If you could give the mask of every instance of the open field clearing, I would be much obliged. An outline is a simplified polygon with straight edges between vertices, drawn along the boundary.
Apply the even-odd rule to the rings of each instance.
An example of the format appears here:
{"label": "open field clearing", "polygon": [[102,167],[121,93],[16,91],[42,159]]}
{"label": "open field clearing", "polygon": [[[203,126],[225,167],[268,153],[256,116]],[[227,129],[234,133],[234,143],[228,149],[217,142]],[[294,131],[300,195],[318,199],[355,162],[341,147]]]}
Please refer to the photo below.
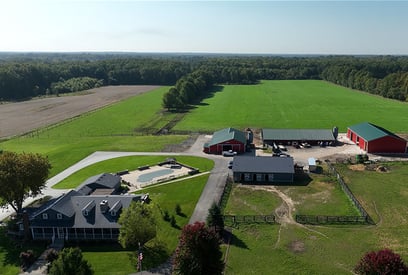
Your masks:
{"label": "open field clearing", "polygon": [[[408,260],[408,211],[406,203],[408,196],[408,187],[404,180],[408,174],[408,163],[402,163],[389,163],[383,164],[388,170],[384,172],[351,169],[345,165],[338,165],[337,168],[344,177],[352,191],[364,205],[366,209],[376,222],[376,226],[354,225],[322,226],[303,226],[294,224],[278,225],[241,225],[233,230],[233,239],[230,247],[225,274],[349,274],[363,254],[369,251],[385,248],[390,248],[401,255],[405,262]],[[228,211],[242,211],[234,201],[238,200],[245,201],[245,209],[259,208],[256,202],[258,197],[266,195],[263,190],[261,194],[246,193],[239,193],[236,199],[232,191],[227,207]],[[317,213],[318,206],[315,202],[305,199],[302,203],[297,205],[297,211],[306,214],[310,211]],[[288,191],[289,196],[295,201],[302,197],[302,190],[290,190],[297,187],[284,188],[280,187],[284,192]],[[326,212],[326,204],[320,203],[320,208]],[[306,198],[310,195],[310,191],[303,189]],[[275,193],[270,193],[271,200],[275,200]],[[324,187],[319,186],[313,187],[317,191]],[[326,188],[331,191],[331,186]],[[322,200],[322,196],[316,200]]]}
{"label": "open field clearing", "polygon": [[340,132],[345,132],[347,127],[364,121],[368,121],[377,124],[397,133],[408,132],[408,103],[385,99],[380,97],[338,86],[323,81],[313,80],[283,80],[281,81],[263,81],[258,85],[226,85],[220,92],[216,92],[212,97],[206,99],[181,120],[173,129],[180,130],[203,130],[212,131],[227,127],[246,128],[244,127],[261,128],[324,128],[329,129],[338,125]]}
{"label": "open field clearing", "polygon": [[21,102],[14,103],[0,104],[0,139],[25,133],[33,130],[42,127],[70,118],[80,115],[84,113],[122,100],[158,88],[158,86],[109,86],[89,90],[79,95],[66,96],[37,99]]}
{"label": "open field clearing", "polygon": [[159,128],[166,124],[168,119],[172,119],[172,114],[165,116],[161,115],[161,96],[166,90],[166,86],[150,92],[142,94],[91,113],[79,117],[54,127],[42,129],[31,134],[1,142],[0,149],[21,152],[34,152],[43,154],[48,156],[53,167],[51,171],[52,176],[92,153],[96,151],[160,151],[170,144],[177,144],[184,140],[186,136],[145,136],[135,130],[135,128]]}

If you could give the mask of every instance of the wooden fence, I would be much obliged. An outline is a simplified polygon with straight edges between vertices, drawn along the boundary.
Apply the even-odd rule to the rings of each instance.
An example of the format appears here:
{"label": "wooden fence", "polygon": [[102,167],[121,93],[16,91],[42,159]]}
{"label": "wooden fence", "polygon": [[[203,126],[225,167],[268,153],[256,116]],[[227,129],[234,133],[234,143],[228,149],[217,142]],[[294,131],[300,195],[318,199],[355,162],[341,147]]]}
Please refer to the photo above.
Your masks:
{"label": "wooden fence", "polygon": [[311,225],[318,224],[365,224],[370,223],[367,216],[335,216],[313,215],[296,215],[295,218],[296,222],[303,224],[313,224]]}
{"label": "wooden fence", "polygon": [[232,225],[236,224],[240,224],[244,223],[247,224],[262,223],[275,224],[276,220],[274,215],[224,215],[223,217],[225,225],[226,224],[232,224]]}

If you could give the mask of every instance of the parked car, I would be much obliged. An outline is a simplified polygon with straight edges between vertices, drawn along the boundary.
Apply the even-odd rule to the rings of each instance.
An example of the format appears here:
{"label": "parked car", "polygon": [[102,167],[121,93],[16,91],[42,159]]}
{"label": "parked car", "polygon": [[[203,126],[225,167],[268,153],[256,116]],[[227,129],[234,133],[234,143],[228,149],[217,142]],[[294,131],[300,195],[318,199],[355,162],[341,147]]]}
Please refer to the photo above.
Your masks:
{"label": "parked car", "polygon": [[278,145],[278,148],[282,151],[287,151],[287,148],[283,145]]}
{"label": "parked car", "polygon": [[230,150],[226,151],[223,151],[223,156],[228,157],[234,156],[237,155],[237,152]]}
{"label": "parked car", "polygon": [[309,143],[305,142],[300,144],[303,146],[301,147],[306,148],[311,148],[311,145]]}

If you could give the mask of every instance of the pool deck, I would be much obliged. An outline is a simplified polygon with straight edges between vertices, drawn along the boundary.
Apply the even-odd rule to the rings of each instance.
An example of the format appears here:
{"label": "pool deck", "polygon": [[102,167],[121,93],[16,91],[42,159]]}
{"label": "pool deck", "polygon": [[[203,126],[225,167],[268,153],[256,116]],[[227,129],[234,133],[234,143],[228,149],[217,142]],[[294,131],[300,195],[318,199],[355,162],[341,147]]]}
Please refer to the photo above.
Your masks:
{"label": "pool deck", "polygon": [[[130,190],[137,190],[147,186],[153,184],[180,177],[188,174],[188,172],[192,170],[183,166],[179,168],[170,168],[170,166],[165,165],[161,166],[152,166],[148,169],[142,170],[137,170],[129,171],[129,173],[121,176],[122,179],[130,184]],[[163,176],[153,177],[149,182],[139,182],[138,179],[140,175],[142,175],[162,170],[164,169],[171,169],[174,171],[170,174],[162,175]]]}

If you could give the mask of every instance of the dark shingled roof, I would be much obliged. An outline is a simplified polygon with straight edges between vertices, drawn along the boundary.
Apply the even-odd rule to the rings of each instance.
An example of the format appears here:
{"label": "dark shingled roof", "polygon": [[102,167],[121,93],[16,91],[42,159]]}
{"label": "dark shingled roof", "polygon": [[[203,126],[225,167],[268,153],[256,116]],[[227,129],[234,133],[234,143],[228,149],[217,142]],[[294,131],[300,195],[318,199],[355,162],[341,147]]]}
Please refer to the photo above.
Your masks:
{"label": "dark shingled roof", "polygon": [[96,189],[115,189],[119,186],[121,181],[121,177],[120,176],[107,173],[103,173],[89,178],[79,186],[78,186],[76,190],[80,193],[84,195],[88,195],[94,191]]}
{"label": "dark shingled roof", "polygon": [[207,143],[206,143],[204,147],[207,147],[227,141],[231,140],[235,140],[239,141],[244,144],[246,143],[246,134],[243,132],[239,130],[232,128],[227,128],[220,130],[213,133],[212,140]]}
{"label": "dark shingled roof", "polygon": [[282,140],[287,141],[285,140],[306,141],[335,141],[332,130],[320,129],[262,129],[262,140]]}
{"label": "dark shingled roof", "polygon": [[254,157],[250,156],[235,156],[233,160],[233,164],[232,168],[233,172],[237,172],[266,173],[294,173],[294,163],[293,158],[289,157],[262,157],[258,156]]}
{"label": "dark shingled roof", "polygon": [[[73,227],[80,228],[118,228],[121,226],[117,223],[120,213],[119,211],[115,216],[111,215],[110,211],[113,206],[120,200],[121,207],[116,210],[120,210],[124,208],[128,208],[131,202],[134,201],[140,200],[142,195],[117,195],[101,196],[93,195],[91,196],[75,196],[71,198],[72,203],[75,213],[75,219]],[[93,201],[96,206],[89,212],[88,216],[85,216],[82,211],[86,205]],[[103,200],[107,200],[109,207],[108,211],[105,213],[101,213],[100,205]]]}
{"label": "dark shingled roof", "polygon": [[74,190],[72,190],[65,194],[64,194],[56,199],[52,200],[51,200],[47,203],[41,206],[32,216],[33,218],[41,214],[46,211],[50,210],[50,209],[62,214],[68,217],[72,217],[75,213],[72,207],[71,202],[71,197],[74,196],[80,195],[81,194]]}
{"label": "dark shingled roof", "polygon": [[348,127],[351,130],[367,141],[370,141],[387,136],[391,136],[399,139],[403,139],[402,138],[387,130],[383,128],[368,122],[364,122],[359,124]]}

